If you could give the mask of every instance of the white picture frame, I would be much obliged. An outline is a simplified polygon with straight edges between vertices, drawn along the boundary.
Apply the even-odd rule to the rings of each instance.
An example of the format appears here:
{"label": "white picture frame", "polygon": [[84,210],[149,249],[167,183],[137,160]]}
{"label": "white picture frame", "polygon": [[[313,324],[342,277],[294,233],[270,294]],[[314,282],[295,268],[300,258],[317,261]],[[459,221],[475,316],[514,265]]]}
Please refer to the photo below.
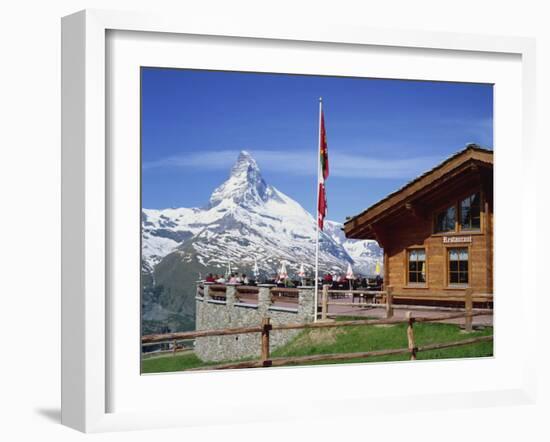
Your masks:
{"label": "white picture frame", "polygon": [[[113,356],[108,338],[109,328],[116,319],[111,311],[109,297],[108,246],[115,231],[108,228],[113,207],[109,184],[108,134],[106,130],[108,85],[106,80],[107,52],[107,32],[139,32],[175,36],[212,36],[287,43],[336,44],[340,47],[375,47],[382,51],[392,48],[407,50],[421,49],[473,54],[480,59],[489,54],[503,54],[518,57],[521,67],[519,141],[521,145],[515,155],[527,165],[534,161],[535,46],[533,40],[525,38],[368,29],[310,24],[302,26],[245,22],[211,22],[193,17],[177,18],[149,14],[88,10],[65,17],[62,22],[62,282],[62,423],[85,432],[177,426],[208,425],[213,416],[207,416],[200,408],[193,414],[181,409],[110,410],[109,394],[113,387],[109,373]],[[428,409],[468,407],[473,399],[486,406],[501,403],[533,403],[535,394],[535,376],[534,337],[536,323],[521,317],[521,335],[528,343],[522,353],[513,382],[489,388],[450,393],[420,395],[389,387],[384,395],[377,395],[376,410],[391,412],[414,406]],[[313,397],[308,401],[309,407],[298,404],[282,409],[279,404],[258,406],[243,399],[238,406],[246,417],[242,422],[256,422],[266,419],[278,421],[290,418],[311,418],[328,401],[338,399],[338,414],[353,414],[357,400],[364,398],[361,413],[375,406],[361,390],[355,396],[339,396],[334,391],[324,399]],[[528,228],[535,215],[534,176],[523,175],[523,186],[517,191],[522,200],[520,239],[522,285],[520,294],[525,306],[536,303],[535,279],[527,277],[527,258],[535,255],[535,231]],[[280,372],[265,371],[247,375],[260,386],[267,376],[281,376]],[[217,383],[230,376],[231,382],[241,382],[236,374],[216,373]],[[239,418],[221,414],[215,418],[219,422],[236,422]],[[164,383],[170,383],[170,376],[164,376]],[[435,370],[425,366],[422,370]]]}

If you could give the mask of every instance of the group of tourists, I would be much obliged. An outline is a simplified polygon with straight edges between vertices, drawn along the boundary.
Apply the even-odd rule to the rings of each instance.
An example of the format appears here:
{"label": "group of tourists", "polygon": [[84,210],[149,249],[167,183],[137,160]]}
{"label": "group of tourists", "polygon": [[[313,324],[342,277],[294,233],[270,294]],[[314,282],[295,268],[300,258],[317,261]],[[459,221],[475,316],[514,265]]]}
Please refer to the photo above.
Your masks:
{"label": "group of tourists", "polygon": [[230,284],[236,284],[249,285],[251,282],[246,274],[231,273],[227,276],[209,273],[205,279],[205,282],[223,284],[229,283]]}
{"label": "group of tourists", "polygon": [[346,289],[350,288],[358,289],[360,288],[377,289],[381,288],[383,280],[381,276],[377,275],[373,278],[362,277],[353,279],[349,279],[344,275],[333,275],[329,273],[325,273],[322,279],[322,284],[326,285],[330,285],[332,289]]}
{"label": "group of tourists", "polygon": [[271,279],[267,278],[265,281],[266,284],[270,284],[285,288],[294,288],[299,285],[300,285],[300,282],[298,281],[293,280],[287,277],[288,278],[282,278],[277,274],[275,274]]}
{"label": "group of tourists", "polygon": [[[324,285],[330,285],[332,289],[349,289],[351,287],[356,289],[361,288],[365,288],[374,289],[381,288],[383,280],[378,274],[375,278],[370,278],[362,277],[350,280],[344,275],[325,273],[319,282]],[[259,281],[251,279],[244,273],[240,274],[235,272],[228,275],[224,275],[209,273],[206,277],[204,281],[208,283],[227,284],[254,285]],[[304,285],[313,285],[314,281],[308,279],[296,280],[289,278],[282,278],[277,274],[270,278],[266,278],[259,282],[266,284],[272,284],[279,287],[292,288]]]}

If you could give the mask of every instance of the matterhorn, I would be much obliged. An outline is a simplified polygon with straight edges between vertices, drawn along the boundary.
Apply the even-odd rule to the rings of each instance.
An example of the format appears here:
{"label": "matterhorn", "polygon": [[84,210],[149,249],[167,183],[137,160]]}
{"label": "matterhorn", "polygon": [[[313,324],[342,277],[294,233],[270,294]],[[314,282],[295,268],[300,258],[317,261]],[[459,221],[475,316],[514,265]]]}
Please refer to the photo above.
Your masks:
{"label": "matterhorn", "polygon": [[[142,266],[144,295],[142,301],[145,321],[165,321],[170,317],[185,317],[184,323],[190,322],[194,316],[195,283],[202,276],[209,272],[224,274],[230,262],[233,271],[250,274],[256,261],[263,277],[274,275],[281,262],[285,261],[291,277],[303,263],[307,272],[313,276],[315,253],[316,223],[314,217],[292,198],[266,183],[254,158],[247,151],[242,151],[231,169],[228,179],[213,191],[207,204],[202,208],[182,208],[158,210],[142,209]],[[359,274],[372,274],[377,261],[381,260],[381,250],[374,241],[347,240],[341,230],[342,224],[327,220],[320,238],[320,268],[322,272],[344,272],[349,262]]]}

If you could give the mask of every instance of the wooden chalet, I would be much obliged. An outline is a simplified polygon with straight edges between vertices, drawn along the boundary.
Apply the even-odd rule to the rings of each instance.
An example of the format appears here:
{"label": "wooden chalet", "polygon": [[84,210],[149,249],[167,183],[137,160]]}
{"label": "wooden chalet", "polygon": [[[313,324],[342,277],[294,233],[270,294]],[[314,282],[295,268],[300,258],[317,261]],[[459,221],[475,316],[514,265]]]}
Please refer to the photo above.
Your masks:
{"label": "wooden chalet", "polygon": [[384,250],[384,287],[391,287],[395,298],[432,301],[436,302],[463,296],[466,289],[471,289],[473,295],[492,294],[493,288],[493,152],[472,144],[359,214],[347,220],[343,226],[346,237],[356,239],[374,239]]}

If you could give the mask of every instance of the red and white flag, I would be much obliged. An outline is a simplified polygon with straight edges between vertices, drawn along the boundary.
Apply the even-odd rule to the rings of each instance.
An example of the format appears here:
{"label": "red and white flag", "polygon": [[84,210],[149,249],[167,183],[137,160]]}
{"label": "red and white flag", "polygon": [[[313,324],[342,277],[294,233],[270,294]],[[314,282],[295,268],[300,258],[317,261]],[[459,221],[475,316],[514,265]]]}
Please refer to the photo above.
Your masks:
{"label": "red and white flag", "polygon": [[[319,265],[319,255],[320,251],[319,242],[319,231],[323,229],[324,221],[327,211],[327,206],[325,182],[329,175],[328,148],[327,143],[323,109],[322,108],[322,100],[320,97],[319,108],[319,142],[318,165],[318,190],[317,213],[316,251],[315,270],[315,282],[314,305],[318,307]],[[317,307],[314,314],[314,321],[317,321]]]}
{"label": "red and white flag", "polygon": [[321,230],[323,230],[324,219],[327,212],[325,181],[329,175],[328,148],[326,137],[326,132],[324,120],[324,114],[321,108],[320,115],[320,134],[319,141],[320,139],[319,154],[319,168],[318,179],[319,183],[318,198],[318,225]]}

